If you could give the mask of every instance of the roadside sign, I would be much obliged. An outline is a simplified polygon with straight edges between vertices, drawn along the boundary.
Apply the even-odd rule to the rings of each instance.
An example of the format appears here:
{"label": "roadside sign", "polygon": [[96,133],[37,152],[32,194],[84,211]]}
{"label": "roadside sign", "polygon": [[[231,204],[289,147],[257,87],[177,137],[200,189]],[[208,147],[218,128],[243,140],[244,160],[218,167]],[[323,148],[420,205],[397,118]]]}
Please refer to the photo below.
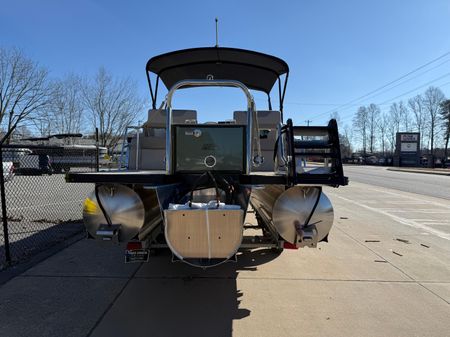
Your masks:
{"label": "roadside sign", "polygon": [[404,166],[414,167],[419,166],[420,160],[420,133],[405,132],[403,133],[397,133],[396,140],[396,148],[394,158],[394,166]]}

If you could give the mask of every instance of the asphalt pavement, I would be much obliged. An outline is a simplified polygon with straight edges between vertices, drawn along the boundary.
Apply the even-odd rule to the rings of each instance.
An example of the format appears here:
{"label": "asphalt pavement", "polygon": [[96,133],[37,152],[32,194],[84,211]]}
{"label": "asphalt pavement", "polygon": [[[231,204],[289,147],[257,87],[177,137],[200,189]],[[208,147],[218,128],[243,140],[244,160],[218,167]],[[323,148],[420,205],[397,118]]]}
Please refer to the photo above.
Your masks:
{"label": "asphalt pavement", "polygon": [[[385,172],[380,168],[354,167],[345,169],[351,180],[350,186],[324,189],[335,207],[335,223],[329,237],[330,243],[321,243],[318,249],[286,250],[279,256],[263,249],[240,254],[236,263],[229,263],[207,270],[198,269],[179,262],[173,263],[168,252],[153,257],[149,263],[124,265],[121,246],[109,246],[89,240],[82,240],[56,254],[0,287],[0,335],[9,336],[213,336],[298,336],[371,337],[450,336],[450,204],[446,198],[426,194],[435,192],[412,193],[404,190],[412,188],[407,183],[425,186],[428,176],[416,174],[400,178],[392,187],[383,187],[380,179],[394,173],[403,175],[408,173]],[[445,182],[438,180],[433,186],[445,187]],[[363,179],[370,183],[357,182]]]}
{"label": "asphalt pavement", "polygon": [[446,199],[450,200],[450,176],[444,176],[425,174],[404,172],[390,171],[385,167],[375,166],[367,166],[345,165],[344,170],[345,174],[349,177],[350,181],[354,181],[364,183],[375,186],[387,187],[387,188],[429,196]]}
{"label": "asphalt pavement", "polygon": [[[83,230],[81,208],[84,200],[93,189],[93,184],[66,184],[64,174],[54,174],[52,175],[17,175],[5,183],[6,202],[10,248],[13,262],[15,262],[34,255],[39,251],[78,233]],[[5,259],[3,246],[4,244],[3,231],[0,231],[0,269]]]}

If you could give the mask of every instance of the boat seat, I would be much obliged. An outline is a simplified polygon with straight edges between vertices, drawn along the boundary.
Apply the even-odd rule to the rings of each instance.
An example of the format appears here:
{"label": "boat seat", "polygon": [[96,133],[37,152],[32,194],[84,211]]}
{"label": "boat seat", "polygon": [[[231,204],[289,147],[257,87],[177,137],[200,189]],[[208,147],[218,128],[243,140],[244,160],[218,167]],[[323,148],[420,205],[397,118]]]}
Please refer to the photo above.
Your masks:
{"label": "boat seat", "polygon": [[[160,109],[151,109],[148,113],[148,120],[144,125],[144,131],[139,134],[139,169],[152,170],[161,170],[165,169],[165,162],[164,164],[166,141],[166,110]],[[197,117],[197,112],[194,110],[182,110],[174,109],[172,112],[172,123],[175,124],[196,123]],[[135,135],[132,140],[129,155],[129,169],[136,169],[136,154],[137,138]]]}
{"label": "boat seat", "polygon": [[[261,171],[274,171],[274,164],[273,157],[274,149],[277,137],[277,127],[281,121],[281,115],[280,111],[265,110],[263,111],[256,111],[260,133],[260,139],[261,151],[264,158],[264,163],[256,170]],[[247,125],[247,111],[235,111],[233,115],[237,125]]]}
{"label": "boat seat", "polygon": [[[150,109],[148,113],[148,119],[144,126],[154,128],[166,128],[166,109]],[[186,110],[172,109],[172,123],[176,124],[197,123],[197,111],[193,110]]]}

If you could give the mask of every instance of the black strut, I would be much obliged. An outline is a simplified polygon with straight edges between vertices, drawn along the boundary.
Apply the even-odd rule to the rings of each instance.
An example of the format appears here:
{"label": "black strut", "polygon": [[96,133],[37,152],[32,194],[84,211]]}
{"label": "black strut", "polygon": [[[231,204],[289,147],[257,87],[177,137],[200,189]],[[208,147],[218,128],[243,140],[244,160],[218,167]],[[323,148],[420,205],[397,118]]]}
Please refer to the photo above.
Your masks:
{"label": "black strut", "polygon": [[112,222],[109,216],[104,208],[104,207],[99,197],[99,192],[98,194],[99,187],[100,186],[96,184],[95,187],[95,194],[97,201],[98,204],[100,208],[102,213],[106,220],[108,225],[111,226],[112,224]]}

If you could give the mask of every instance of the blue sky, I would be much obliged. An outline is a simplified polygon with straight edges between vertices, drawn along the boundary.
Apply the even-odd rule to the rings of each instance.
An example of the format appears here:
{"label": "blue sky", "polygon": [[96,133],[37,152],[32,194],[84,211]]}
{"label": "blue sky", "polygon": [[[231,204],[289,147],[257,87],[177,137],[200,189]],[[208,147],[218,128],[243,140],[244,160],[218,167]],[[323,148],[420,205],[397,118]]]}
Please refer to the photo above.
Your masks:
{"label": "blue sky", "polygon": [[[293,118],[296,124],[303,124],[308,118],[315,124],[325,124],[331,110],[338,108],[343,123],[351,123],[351,117],[357,106],[339,108],[342,104],[361,96],[445,53],[450,51],[450,1],[441,0],[313,1],[128,1],[84,0],[72,1],[50,0],[31,1],[16,0],[12,1],[0,0],[0,46],[18,46],[29,56],[51,70],[51,75],[57,77],[72,72],[91,77],[101,65],[117,76],[129,76],[137,82],[141,94],[149,99],[145,73],[145,63],[151,56],[178,49],[215,45],[214,17],[219,17],[220,25],[219,44],[223,46],[250,49],[275,55],[287,61],[291,70],[285,102],[285,115]],[[202,115],[200,120],[214,120],[231,118],[233,110],[245,108],[245,101],[239,93],[228,89],[191,89],[179,94],[174,100],[178,108],[197,108]],[[417,92],[422,92],[427,88],[414,89],[429,82],[442,88],[446,96],[450,94],[450,60],[450,54],[417,73],[414,78],[369,100],[356,101],[354,104],[383,103],[382,110],[388,109],[392,98],[407,99]],[[261,110],[267,108],[264,95],[255,94],[257,105]]]}

